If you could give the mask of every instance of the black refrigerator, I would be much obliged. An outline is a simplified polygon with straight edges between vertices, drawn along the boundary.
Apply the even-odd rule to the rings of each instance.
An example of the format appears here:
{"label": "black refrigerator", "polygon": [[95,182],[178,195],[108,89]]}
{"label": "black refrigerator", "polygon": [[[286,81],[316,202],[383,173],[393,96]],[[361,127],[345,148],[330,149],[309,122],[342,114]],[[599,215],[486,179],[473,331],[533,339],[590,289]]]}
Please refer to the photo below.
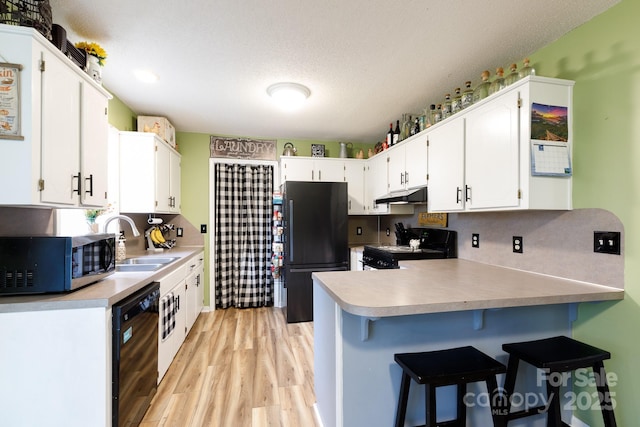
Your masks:
{"label": "black refrigerator", "polygon": [[284,286],[286,290],[286,304],[285,313],[288,324],[313,320],[313,287],[311,275],[313,272],[332,271],[345,271],[349,269],[348,228],[348,207],[347,182],[310,182],[288,181],[282,185],[284,240]]}

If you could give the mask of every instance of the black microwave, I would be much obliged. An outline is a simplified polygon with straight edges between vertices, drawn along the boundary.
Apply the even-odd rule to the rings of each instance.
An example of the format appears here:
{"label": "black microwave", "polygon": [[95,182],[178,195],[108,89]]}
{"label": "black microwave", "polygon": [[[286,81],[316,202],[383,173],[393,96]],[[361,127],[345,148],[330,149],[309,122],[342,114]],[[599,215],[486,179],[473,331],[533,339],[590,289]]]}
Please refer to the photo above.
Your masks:
{"label": "black microwave", "polygon": [[68,292],[93,283],[115,272],[115,235],[103,233],[72,237],[62,236],[0,236],[0,295],[12,295]]}

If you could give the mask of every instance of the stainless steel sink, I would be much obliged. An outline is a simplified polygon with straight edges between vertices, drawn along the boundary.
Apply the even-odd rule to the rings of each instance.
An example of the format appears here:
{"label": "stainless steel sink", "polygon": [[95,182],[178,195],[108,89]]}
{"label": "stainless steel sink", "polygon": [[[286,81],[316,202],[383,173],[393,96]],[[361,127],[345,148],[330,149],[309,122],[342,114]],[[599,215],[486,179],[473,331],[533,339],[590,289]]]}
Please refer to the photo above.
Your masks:
{"label": "stainless steel sink", "polygon": [[128,263],[124,264],[116,264],[116,272],[145,272],[154,271],[160,268],[166,264],[139,264],[141,263],[135,264]]}
{"label": "stainless steel sink", "polygon": [[137,257],[135,258],[129,258],[122,261],[118,262],[118,264],[123,265],[138,265],[159,264],[164,265],[175,261],[179,257]]}

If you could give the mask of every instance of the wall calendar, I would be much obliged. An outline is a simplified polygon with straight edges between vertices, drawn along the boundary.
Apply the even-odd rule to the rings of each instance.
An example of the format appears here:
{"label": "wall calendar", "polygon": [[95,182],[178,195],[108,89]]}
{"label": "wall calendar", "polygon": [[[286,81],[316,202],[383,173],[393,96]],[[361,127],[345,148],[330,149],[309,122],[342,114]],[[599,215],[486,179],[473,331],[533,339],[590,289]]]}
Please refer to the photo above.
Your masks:
{"label": "wall calendar", "polygon": [[531,174],[537,176],[551,176],[568,177],[572,175],[571,156],[569,142],[568,107],[547,105],[533,103],[531,110]]}

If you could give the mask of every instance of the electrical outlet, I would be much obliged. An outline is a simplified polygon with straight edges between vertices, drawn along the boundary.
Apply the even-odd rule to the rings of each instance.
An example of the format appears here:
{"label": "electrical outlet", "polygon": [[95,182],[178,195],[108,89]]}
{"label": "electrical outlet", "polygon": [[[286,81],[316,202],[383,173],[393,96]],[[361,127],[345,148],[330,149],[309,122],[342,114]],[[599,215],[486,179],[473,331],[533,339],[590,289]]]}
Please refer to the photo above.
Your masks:
{"label": "electrical outlet", "polygon": [[177,237],[183,237],[183,228],[179,227],[176,229],[176,233]]}
{"label": "electrical outlet", "polygon": [[390,236],[390,228],[386,228],[386,236]]}
{"label": "electrical outlet", "polygon": [[599,253],[613,254],[620,255],[621,251],[621,232],[614,232],[594,231],[594,252]]}
{"label": "electrical outlet", "polygon": [[473,248],[479,248],[479,234],[477,233],[473,233],[472,236],[472,241],[471,243]]}
{"label": "electrical outlet", "polygon": [[514,253],[523,253],[523,240],[522,236],[513,236],[512,239],[512,248]]}
{"label": "electrical outlet", "polygon": [[205,224],[201,224],[200,228],[200,232],[204,234],[205,233],[207,233],[207,225]]}

